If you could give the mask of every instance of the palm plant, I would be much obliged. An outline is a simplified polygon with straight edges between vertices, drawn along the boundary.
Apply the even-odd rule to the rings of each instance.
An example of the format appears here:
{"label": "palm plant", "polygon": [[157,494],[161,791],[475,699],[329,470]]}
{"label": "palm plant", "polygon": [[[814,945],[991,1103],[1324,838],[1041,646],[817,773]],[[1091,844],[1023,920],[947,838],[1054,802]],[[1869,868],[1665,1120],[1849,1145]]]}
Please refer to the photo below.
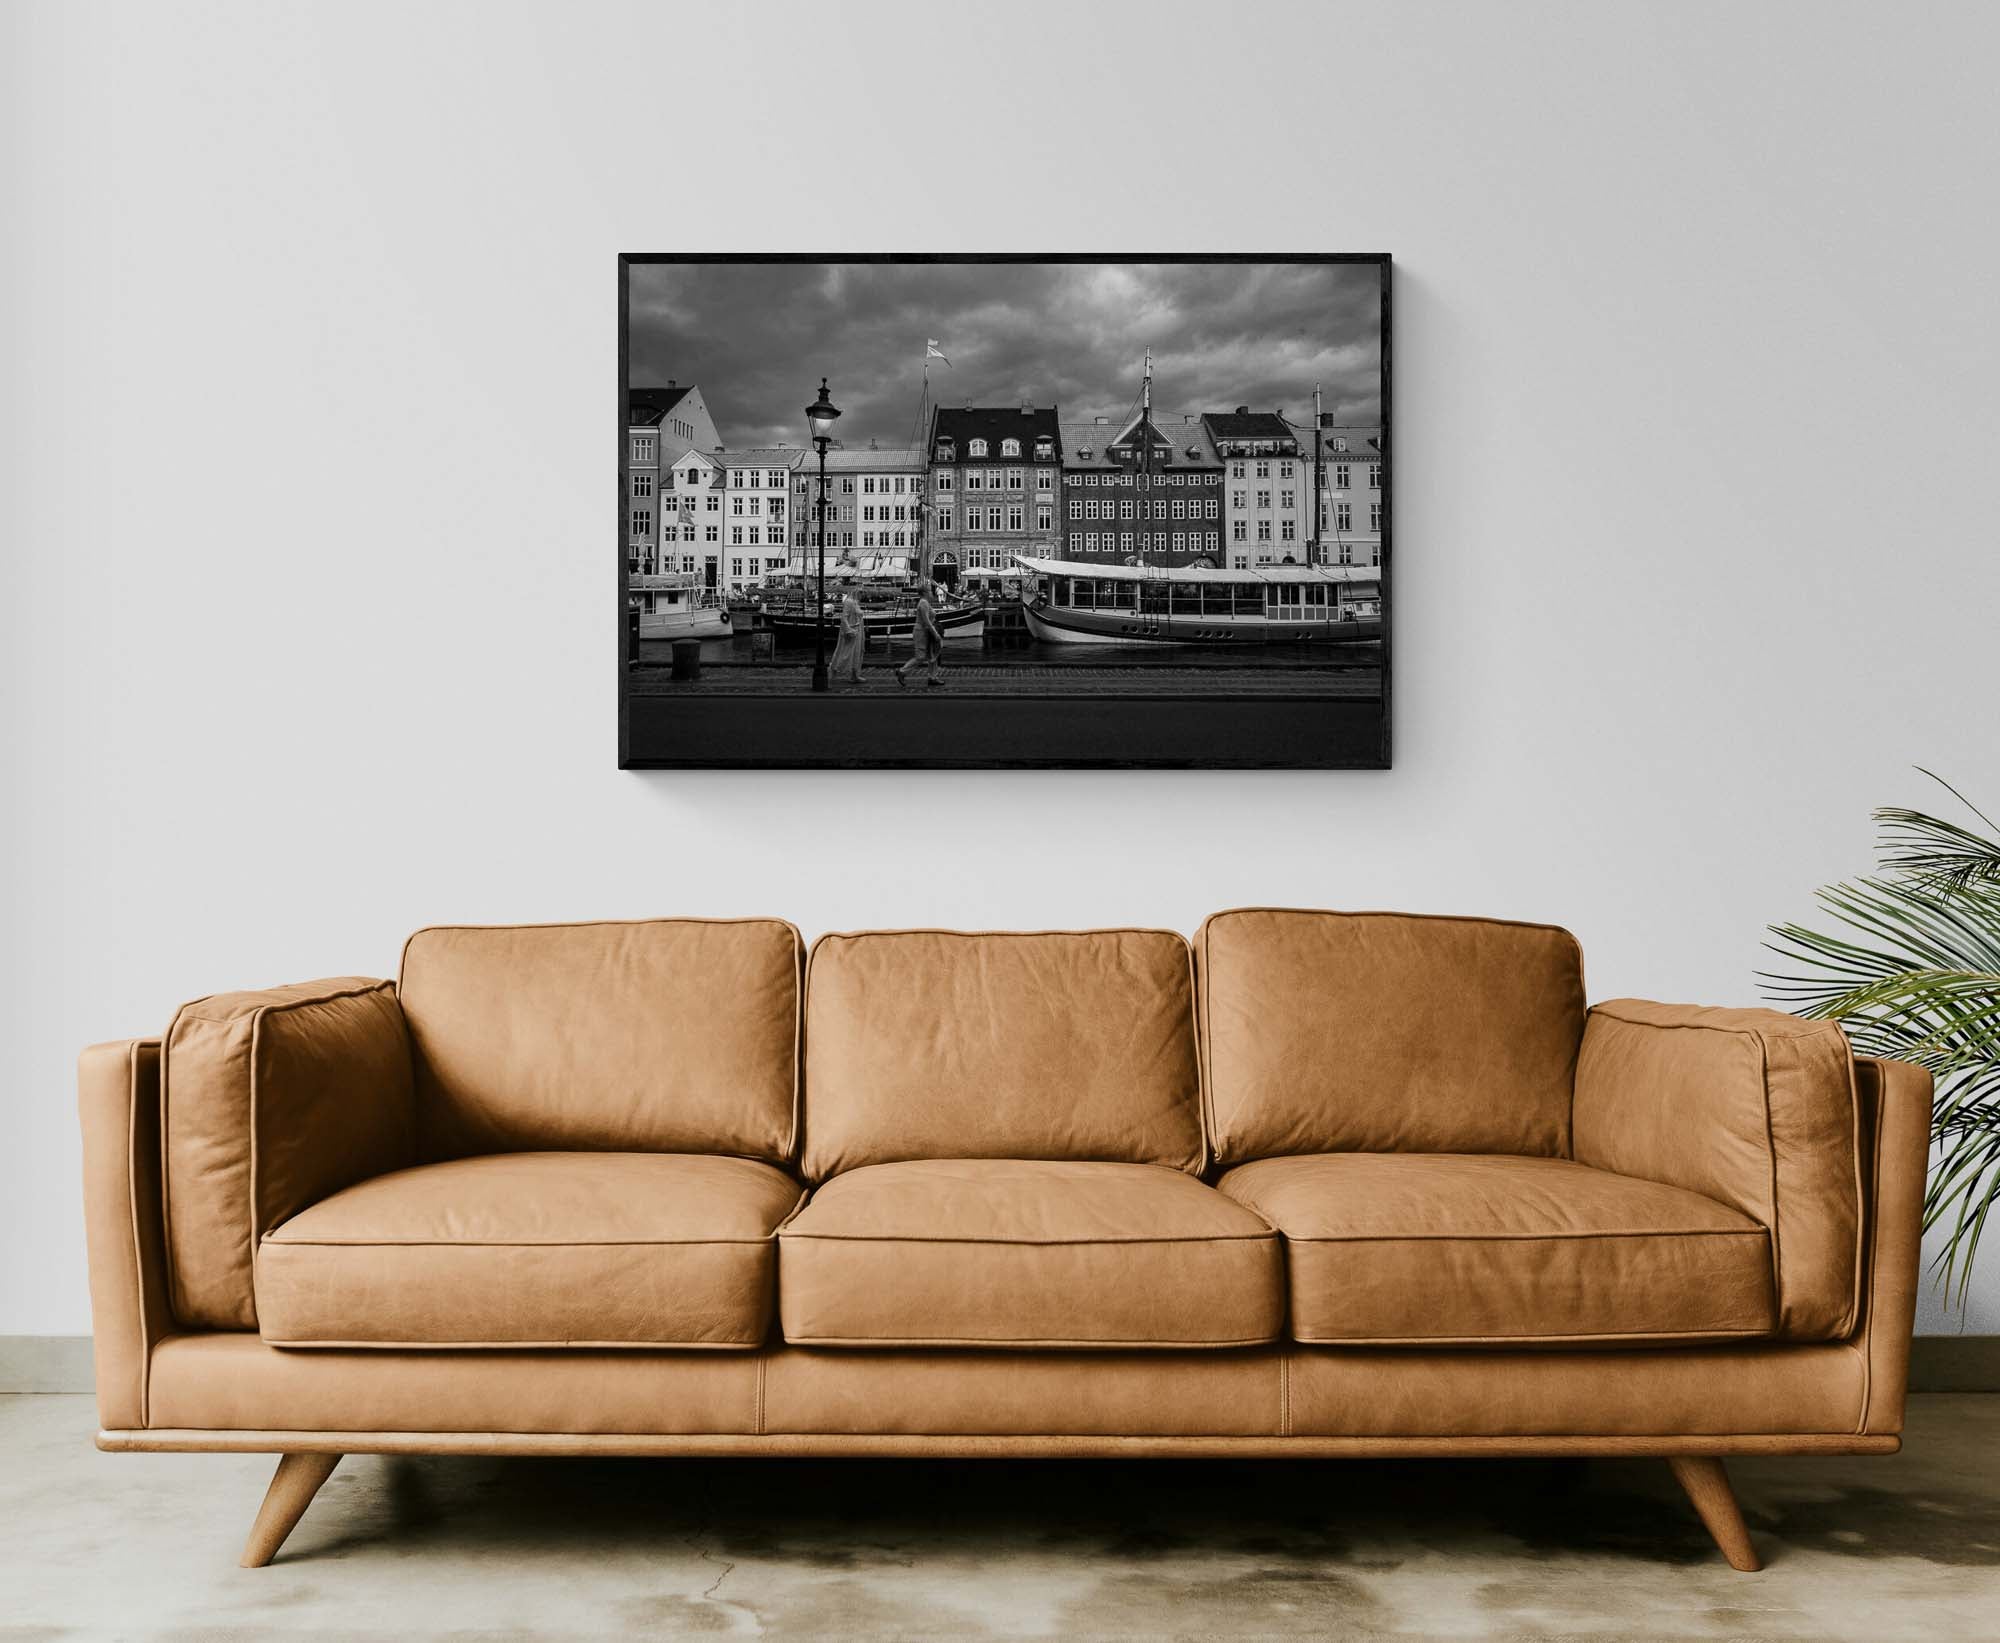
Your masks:
{"label": "palm plant", "polygon": [[1767,997],[1802,1016],[1839,1020],[1858,1053],[1909,1060],[1929,1069],[1938,1086],[1933,1121],[1934,1160],[1925,1201],[1925,1228],[1949,1224],[1949,1236],[1937,1259],[1949,1288],[1955,1275],[1961,1305],[1986,1217],[2000,1198],[2000,828],[1948,784],[1925,770],[1990,831],[1983,833],[1913,809],[1878,808],[1878,874],[1819,890],[1816,899],[1844,929],[1831,935],[1792,924],[1772,926],[1770,948],[1803,970],[1762,976]]}

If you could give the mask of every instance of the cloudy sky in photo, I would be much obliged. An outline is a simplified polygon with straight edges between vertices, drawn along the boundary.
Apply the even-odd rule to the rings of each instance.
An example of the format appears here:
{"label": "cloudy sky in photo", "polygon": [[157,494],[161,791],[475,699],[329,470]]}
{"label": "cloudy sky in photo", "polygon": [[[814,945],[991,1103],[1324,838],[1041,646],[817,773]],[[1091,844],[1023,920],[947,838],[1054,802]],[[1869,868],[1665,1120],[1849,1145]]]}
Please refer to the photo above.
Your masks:
{"label": "cloudy sky in photo", "polygon": [[732,446],[806,443],[805,409],[825,375],[842,416],[836,434],[850,447],[909,444],[915,427],[926,339],[937,337],[952,366],[930,362],[933,403],[1059,405],[1065,420],[1121,415],[1137,406],[1143,352],[1154,351],[1155,410],[1164,416],[1249,406],[1310,423],[1315,382],[1335,420],[1355,425],[1379,422],[1380,271],[1371,264],[985,264],[732,263],[634,265],[630,271],[630,385],[698,384],[723,440]]}

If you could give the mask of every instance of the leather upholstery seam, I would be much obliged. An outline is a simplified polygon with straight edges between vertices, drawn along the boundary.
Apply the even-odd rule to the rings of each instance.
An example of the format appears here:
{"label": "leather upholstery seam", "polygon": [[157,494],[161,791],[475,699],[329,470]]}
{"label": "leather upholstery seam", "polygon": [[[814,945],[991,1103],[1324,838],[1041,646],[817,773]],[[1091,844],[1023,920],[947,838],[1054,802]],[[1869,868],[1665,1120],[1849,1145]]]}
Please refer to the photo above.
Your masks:
{"label": "leather upholstery seam", "polygon": [[1334,1244],[1451,1242],[1460,1243],[1497,1242],[1544,1242],[1633,1239],[1676,1239],[1709,1237],[1769,1239],[1769,1229],[1754,1225],[1742,1228],[1644,1229],[1595,1231],[1553,1231],[1545,1233],[1444,1233],[1324,1235],[1284,1234],[1289,1243]]}
{"label": "leather upholstery seam", "polygon": [[1143,1337],[1030,1337],[962,1336],[910,1337],[895,1335],[855,1336],[806,1335],[784,1331],[783,1338],[786,1344],[864,1349],[879,1348],[953,1348],[1020,1347],[1111,1351],[1198,1350],[1230,1350],[1275,1344],[1283,1338],[1276,1334],[1261,1334],[1243,1338],[1173,1339]]}
{"label": "leather upholstery seam", "polygon": [[960,1237],[906,1234],[829,1233],[783,1229],[777,1235],[781,1240],[911,1244],[982,1247],[1033,1248],[1089,1248],[1159,1245],[1242,1243],[1276,1244],[1279,1236],[1275,1232],[1198,1235],[1046,1239],[991,1237]]}
{"label": "leather upholstery seam", "polygon": [[532,1240],[510,1239],[349,1239],[284,1237],[275,1232],[264,1234],[259,1245],[280,1248],[367,1248],[416,1249],[441,1248],[550,1249],[724,1247],[759,1247],[769,1244],[777,1235],[773,1233],[751,1238],[661,1238]]}
{"label": "leather upholstery seam", "polygon": [[139,1040],[128,1041],[126,1056],[127,1085],[126,1148],[127,1221],[132,1241],[133,1273],[139,1331],[138,1376],[139,1421],[142,1429],[150,1425],[151,1332],[148,1325],[144,1257],[144,1242],[139,1222],[139,1196],[137,1190],[139,1159],[137,1110],[139,1090],[138,1078]]}
{"label": "leather upholstery seam", "polygon": [[1459,1347],[1464,1346],[1501,1345],[1517,1342],[1585,1343],[1606,1340],[1706,1341],[1742,1339],[1778,1340],[1774,1330],[1756,1328],[1651,1331],[1620,1331],[1608,1330],[1560,1334],[1495,1333],[1480,1335],[1417,1335],[1383,1336],[1306,1334],[1294,1331],[1293,1340],[1302,1345],[1346,1347],[1394,1345]]}
{"label": "leather upholstery seam", "polygon": [[632,1350],[689,1352],[753,1352],[765,1345],[764,1338],[736,1341],[565,1338],[481,1339],[403,1339],[283,1338],[258,1335],[264,1345],[281,1349],[374,1350],[391,1352],[449,1350],[525,1351],[536,1350]]}

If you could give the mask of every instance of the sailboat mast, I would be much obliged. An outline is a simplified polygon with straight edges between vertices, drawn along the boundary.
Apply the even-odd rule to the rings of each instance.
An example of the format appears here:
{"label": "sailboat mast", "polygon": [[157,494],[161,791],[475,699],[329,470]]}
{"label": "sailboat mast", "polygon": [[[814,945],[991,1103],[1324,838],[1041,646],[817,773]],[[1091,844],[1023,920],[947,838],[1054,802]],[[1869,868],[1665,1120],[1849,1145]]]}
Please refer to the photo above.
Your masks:
{"label": "sailboat mast", "polygon": [[1324,562],[1323,545],[1325,501],[1323,414],[1321,406],[1321,386],[1315,383],[1315,437],[1314,532],[1309,563]]}
{"label": "sailboat mast", "polygon": [[1149,347],[1145,352],[1143,370],[1141,432],[1142,460],[1142,497],[1139,510],[1142,522],[1142,565],[1149,562],[1146,556],[1153,548],[1153,507],[1150,482],[1151,472],[1151,358]]}

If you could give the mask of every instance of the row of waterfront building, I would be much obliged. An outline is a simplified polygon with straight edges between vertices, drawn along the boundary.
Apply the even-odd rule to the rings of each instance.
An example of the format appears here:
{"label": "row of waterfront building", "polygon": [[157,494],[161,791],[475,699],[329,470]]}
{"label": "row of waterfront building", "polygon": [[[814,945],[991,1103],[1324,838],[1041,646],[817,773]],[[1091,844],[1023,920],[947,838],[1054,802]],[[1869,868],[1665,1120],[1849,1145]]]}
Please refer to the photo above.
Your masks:
{"label": "row of waterfront building", "polygon": [[[1384,456],[1379,426],[1296,425],[1279,410],[1142,414],[1120,424],[1108,417],[1064,421],[1056,406],[937,406],[922,447],[852,449],[836,445],[827,453],[826,553],[905,558],[944,579],[1012,567],[1016,555],[1095,563],[1242,568],[1291,563],[1379,564],[1383,524]],[[711,587],[738,593],[811,560],[816,550],[818,457],[809,446],[726,448],[697,387],[671,384],[629,392],[626,498],[629,561],[636,572],[692,572]]]}

